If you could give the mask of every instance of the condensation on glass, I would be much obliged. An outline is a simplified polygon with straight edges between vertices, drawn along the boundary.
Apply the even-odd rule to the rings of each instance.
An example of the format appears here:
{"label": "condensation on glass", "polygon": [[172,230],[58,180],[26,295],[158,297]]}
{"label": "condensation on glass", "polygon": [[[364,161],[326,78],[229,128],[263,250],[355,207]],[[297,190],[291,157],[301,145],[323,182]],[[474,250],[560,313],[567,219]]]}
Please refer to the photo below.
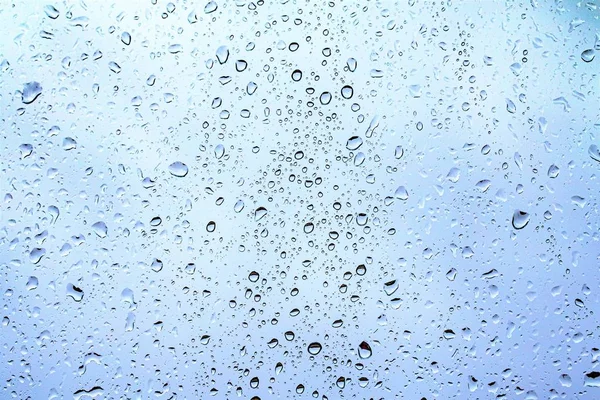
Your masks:
{"label": "condensation on glass", "polygon": [[600,398],[599,286],[600,64],[600,26],[596,1],[344,1],[258,0],[172,1],[18,1],[1,3],[0,83],[1,131],[0,218],[1,368],[0,399],[199,399],[210,398],[535,399]]}

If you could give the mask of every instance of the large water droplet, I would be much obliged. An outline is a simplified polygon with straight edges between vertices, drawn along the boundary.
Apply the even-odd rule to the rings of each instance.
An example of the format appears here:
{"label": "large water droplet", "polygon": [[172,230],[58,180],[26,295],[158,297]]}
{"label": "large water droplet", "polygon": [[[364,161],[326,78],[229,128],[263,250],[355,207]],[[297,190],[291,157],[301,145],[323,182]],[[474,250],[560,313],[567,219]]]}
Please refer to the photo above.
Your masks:
{"label": "large water droplet", "polygon": [[523,229],[529,223],[530,219],[530,214],[526,212],[518,210],[516,210],[513,215],[512,222],[513,227],[518,230]]}
{"label": "large water droplet", "polygon": [[227,61],[229,57],[229,51],[227,47],[225,46],[221,46],[216,50],[216,55],[217,59],[220,64],[225,64]]}
{"label": "large water droplet", "polygon": [[584,62],[588,63],[594,60],[595,56],[595,50],[593,49],[585,49],[581,54],[581,58]]}
{"label": "large water droplet", "polygon": [[321,344],[317,342],[313,342],[308,345],[308,353],[312,355],[316,355],[320,353],[322,349],[322,345]]}
{"label": "large water droplet", "polygon": [[350,72],[354,72],[355,71],[357,67],[357,63],[356,59],[352,58],[349,58],[347,61],[347,65],[348,69]]}
{"label": "large water droplet", "polygon": [[29,258],[30,262],[34,264],[38,264],[46,253],[46,250],[43,248],[34,248],[30,251]]}
{"label": "large water droplet", "polygon": [[589,146],[588,151],[589,156],[594,160],[598,162],[600,162],[600,150],[597,145],[593,144]]}
{"label": "large water droplet", "polygon": [[25,104],[31,104],[40,96],[42,92],[42,88],[39,82],[30,82],[25,84],[22,93],[22,102]]}
{"label": "large water droplet", "polygon": [[205,5],[204,10],[205,14],[209,14],[212,13],[217,10],[218,6],[216,2],[214,1],[210,1]]}
{"label": "large water droplet", "polygon": [[349,99],[353,97],[353,89],[351,86],[347,85],[343,87],[342,86],[341,93],[342,97],[346,99]]}
{"label": "large water droplet", "polygon": [[225,149],[223,145],[221,144],[219,144],[215,147],[214,152],[215,156],[217,159],[221,159],[224,155],[225,153]]}
{"label": "large water droplet", "polygon": [[260,207],[255,210],[255,221],[258,221],[265,217],[267,214],[267,209],[263,207]]}
{"label": "large water droplet", "polygon": [[173,163],[168,167],[170,173],[174,176],[179,177],[185,177],[188,173],[188,169],[187,165],[179,161],[177,161]]}
{"label": "large water droplet", "polygon": [[102,221],[98,221],[92,225],[92,228],[94,232],[97,236],[101,238],[105,238],[107,236],[108,230],[107,225]]}
{"label": "large water droplet", "polygon": [[66,292],[67,296],[72,298],[73,300],[77,302],[81,302],[84,296],[84,292],[78,287],[74,286],[74,285],[69,283],[67,286],[67,290]]}
{"label": "large water droplet", "polygon": [[352,151],[356,150],[361,147],[362,143],[363,145],[363,139],[358,136],[352,136],[347,140],[346,147],[347,149]]}
{"label": "large water droplet", "polygon": [[332,98],[332,97],[331,93],[327,92],[323,92],[320,96],[320,98],[319,99],[322,105],[327,105],[331,102]]}
{"label": "large water droplet", "polygon": [[370,358],[372,354],[372,350],[370,346],[367,342],[364,341],[359,344],[358,349],[358,354],[361,359],[366,359]]}

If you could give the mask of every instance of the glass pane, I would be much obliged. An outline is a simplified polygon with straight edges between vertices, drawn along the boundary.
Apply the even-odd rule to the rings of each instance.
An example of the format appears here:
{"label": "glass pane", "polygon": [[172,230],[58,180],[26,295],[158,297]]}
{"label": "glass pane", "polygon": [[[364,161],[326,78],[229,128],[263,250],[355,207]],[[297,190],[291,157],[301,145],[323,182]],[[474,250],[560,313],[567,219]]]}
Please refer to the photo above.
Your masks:
{"label": "glass pane", "polygon": [[600,161],[598,4],[593,1],[300,1],[293,0],[137,1],[17,1],[1,3],[0,92],[2,142],[0,228],[2,399],[206,399],[364,398],[369,399],[600,399],[600,374],[598,342],[600,223],[598,204]]}

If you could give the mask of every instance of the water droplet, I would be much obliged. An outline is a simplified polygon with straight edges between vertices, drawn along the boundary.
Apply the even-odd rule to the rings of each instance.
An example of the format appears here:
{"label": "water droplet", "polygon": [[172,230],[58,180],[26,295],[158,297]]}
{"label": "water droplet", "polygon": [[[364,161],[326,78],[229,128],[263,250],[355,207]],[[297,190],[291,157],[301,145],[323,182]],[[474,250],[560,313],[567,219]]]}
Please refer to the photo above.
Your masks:
{"label": "water droplet", "polygon": [[120,65],[113,61],[110,61],[108,64],[109,69],[113,72],[113,73],[118,74],[121,72],[121,68]]}
{"label": "water droplet", "polygon": [[350,72],[354,72],[355,71],[357,67],[357,63],[356,59],[352,58],[349,58],[347,61],[347,65],[348,69]]}
{"label": "water droplet", "polygon": [[343,87],[342,86],[341,93],[342,97],[346,99],[349,99],[353,97],[353,89],[351,86],[347,85]]}
{"label": "water droplet", "polygon": [[67,296],[72,298],[75,302],[81,302],[84,296],[84,292],[79,287],[73,286],[75,285],[68,283],[66,292]]}
{"label": "water droplet", "polygon": [[399,285],[398,281],[394,279],[385,283],[384,284],[384,291],[386,294],[386,295],[390,296],[398,290],[399,286]]}
{"label": "water droplet", "polygon": [[593,49],[585,49],[581,54],[581,58],[584,62],[588,63],[594,60],[595,56],[595,50]]}
{"label": "water droplet", "polygon": [[480,191],[484,193],[489,189],[491,185],[491,181],[485,179],[478,182],[477,182],[476,186]]}
{"label": "water droplet", "polygon": [[40,96],[42,92],[42,88],[39,82],[29,82],[25,84],[22,93],[22,102],[25,104],[31,104]]}
{"label": "water droplet", "polygon": [[102,221],[98,221],[92,225],[92,228],[94,232],[97,236],[101,238],[105,238],[107,236],[108,230],[107,225]]}
{"label": "water droplet", "polygon": [[553,178],[557,178],[560,172],[560,169],[556,165],[552,164],[549,168],[547,173],[548,177]]}
{"label": "water droplet", "polygon": [[163,268],[163,263],[162,261],[158,259],[154,259],[151,265],[151,269],[155,272],[160,272]]}
{"label": "water droplet", "polygon": [[177,54],[183,51],[183,48],[181,44],[173,44],[168,47],[169,54]]}
{"label": "water droplet", "polygon": [[331,102],[332,98],[332,97],[331,93],[327,92],[323,92],[320,96],[320,99],[319,99],[322,105],[327,105]]}
{"label": "water droplet", "polygon": [[358,354],[361,359],[367,359],[371,357],[372,355],[372,350],[370,346],[367,342],[364,341],[359,344],[358,349]]}
{"label": "water droplet", "polygon": [[297,69],[293,71],[291,77],[293,81],[297,82],[301,80],[302,78],[302,71]]}
{"label": "water droplet", "polygon": [[211,221],[207,223],[206,228],[207,232],[211,233],[215,231],[216,229],[216,223],[213,221]]}
{"label": "water droplet", "polygon": [[212,13],[217,10],[218,6],[216,2],[214,1],[210,1],[205,5],[204,10],[205,14],[209,14]]}
{"label": "water droplet", "polygon": [[321,351],[322,349],[322,345],[318,342],[313,342],[308,345],[308,350],[307,348],[308,353],[314,356],[314,355],[318,355]]}
{"label": "water droplet", "polygon": [[221,159],[224,155],[225,153],[225,149],[223,145],[221,144],[219,144],[215,147],[214,152],[215,156],[217,159]]}
{"label": "water droplet", "polygon": [[234,206],[234,210],[236,213],[240,213],[244,208],[244,202],[242,200],[238,200],[235,204]]}
{"label": "water droplet", "polygon": [[255,210],[255,221],[258,221],[265,217],[267,214],[267,209],[263,207],[260,207]]}
{"label": "water droplet", "polygon": [[362,143],[363,145],[363,139],[358,136],[352,136],[347,140],[346,147],[347,149],[352,151],[356,150],[361,147]]}
{"label": "water droplet", "polygon": [[396,190],[394,195],[395,195],[396,198],[401,200],[404,201],[408,200],[409,196],[409,194],[407,190],[404,186],[399,186]]}
{"label": "water droplet", "polygon": [[174,176],[179,177],[185,177],[188,173],[188,169],[187,165],[179,161],[177,161],[173,163],[168,167],[170,173]]}
{"label": "water droplet", "polygon": [[127,32],[123,32],[121,35],[121,41],[126,45],[130,45],[131,43],[131,35]]}
{"label": "water droplet", "polygon": [[44,8],[44,11],[47,16],[52,19],[56,19],[58,18],[60,14],[59,12],[54,6],[50,5],[46,5]]}
{"label": "water droplet", "polygon": [[35,290],[38,286],[38,278],[34,276],[30,276],[26,284],[26,290]]}
{"label": "water droplet", "polygon": [[46,250],[43,248],[34,248],[30,251],[29,258],[30,262],[34,264],[38,264],[46,253]]}
{"label": "water droplet", "polygon": [[526,212],[518,210],[516,210],[513,215],[512,219],[512,223],[513,227],[517,230],[523,229],[529,223],[530,219],[530,214]]}
{"label": "water droplet", "polygon": [[258,272],[254,271],[253,271],[249,274],[248,278],[250,282],[256,283],[259,279],[260,276]]}
{"label": "water droplet", "polygon": [[600,162],[600,150],[597,145],[593,144],[589,146],[588,151],[589,156],[595,161]]}
{"label": "water droplet", "polygon": [[258,86],[257,85],[257,84],[251,81],[251,82],[248,83],[246,90],[248,94],[249,95],[253,95],[256,91]]}
{"label": "water droplet", "polygon": [[242,72],[247,69],[248,64],[245,60],[237,60],[235,66],[237,72]]}
{"label": "water droplet", "polygon": [[309,234],[313,232],[314,230],[314,224],[311,222],[309,222],[305,224],[303,230],[304,228],[304,233]]}
{"label": "water droplet", "polygon": [[218,61],[221,65],[224,64],[228,61],[229,55],[230,54],[228,48],[225,46],[221,46],[217,49],[216,54],[216,56]]}

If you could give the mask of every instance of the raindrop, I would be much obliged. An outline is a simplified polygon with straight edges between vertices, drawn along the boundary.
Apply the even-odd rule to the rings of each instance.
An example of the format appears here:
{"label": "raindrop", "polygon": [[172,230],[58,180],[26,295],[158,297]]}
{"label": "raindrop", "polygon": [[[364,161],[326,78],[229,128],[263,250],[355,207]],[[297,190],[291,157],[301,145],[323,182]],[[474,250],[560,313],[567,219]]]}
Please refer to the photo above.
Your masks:
{"label": "raindrop", "polygon": [[399,186],[396,190],[394,195],[395,195],[396,198],[401,200],[404,201],[408,200],[409,196],[409,194],[407,190],[404,186]]}
{"label": "raindrop", "polygon": [[358,136],[352,136],[347,140],[346,147],[349,150],[353,151],[359,149],[363,143],[363,139]]}
{"label": "raindrop", "polygon": [[319,99],[322,105],[327,105],[331,102],[332,98],[332,97],[331,93],[327,92],[323,92],[320,96],[320,99]]}
{"label": "raindrop", "polygon": [[309,234],[313,232],[314,230],[314,224],[310,222],[309,222],[304,225],[304,233]]}
{"label": "raindrop", "polygon": [[217,10],[218,6],[216,2],[214,1],[210,1],[205,5],[204,10],[205,14],[209,14],[212,13]]}
{"label": "raindrop", "polygon": [[109,68],[113,73],[118,74],[121,72],[121,68],[120,65],[113,61],[110,61],[108,64]]}
{"label": "raindrop", "polygon": [[219,144],[215,147],[214,152],[215,156],[217,159],[221,159],[224,155],[225,153],[225,149],[223,145],[221,144]]}
{"label": "raindrop", "polygon": [[353,97],[353,89],[351,86],[347,85],[343,87],[342,86],[341,93],[342,97],[346,99],[349,99]]}
{"label": "raindrop", "polygon": [[216,223],[213,221],[211,221],[207,223],[206,228],[207,232],[211,233],[215,231],[216,227]]}
{"label": "raindrop", "polygon": [[220,64],[224,64],[228,61],[229,55],[229,51],[227,47],[225,46],[221,46],[216,50],[216,55],[217,59]]}
{"label": "raindrop", "polygon": [[56,19],[58,18],[60,14],[59,12],[54,6],[50,5],[46,5],[44,8],[44,11],[47,16],[52,19]]}
{"label": "raindrop", "polygon": [[314,355],[318,355],[321,351],[322,350],[322,346],[321,344],[317,342],[313,342],[308,345],[308,353],[314,356]]}
{"label": "raindrop", "polygon": [[367,342],[364,341],[359,344],[358,349],[358,354],[361,359],[366,359],[370,358],[372,354],[372,350],[370,346]]}
{"label": "raindrop", "polygon": [[100,221],[95,223],[91,226],[96,235],[101,238],[105,238],[107,236],[108,230],[107,225],[102,221]]}
{"label": "raindrop", "polygon": [[251,282],[256,283],[259,279],[260,276],[258,272],[254,271],[253,271],[249,274],[248,278],[250,281]]}
{"label": "raindrop", "polygon": [[357,67],[357,63],[356,59],[352,58],[349,58],[347,61],[347,65],[348,69],[350,72],[354,72],[355,71]]}
{"label": "raindrop", "polygon": [[291,76],[293,81],[297,82],[301,80],[302,78],[302,71],[297,69],[293,71]]}
{"label": "raindrop", "polygon": [[43,248],[34,248],[30,251],[29,256],[29,260],[34,264],[38,264],[46,253],[46,250]]}
{"label": "raindrop", "polygon": [[25,104],[30,104],[34,102],[42,93],[42,89],[41,85],[37,82],[30,82],[25,84],[22,93],[22,102]]}
{"label": "raindrop", "polygon": [[265,217],[267,214],[267,209],[263,207],[258,207],[255,211],[255,221],[258,221]]}
{"label": "raindrop", "polygon": [[169,166],[169,171],[173,176],[180,177],[185,177],[188,173],[188,169],[187,165],[179,161],[176,161]]}
{"label": "raindrop", "polygon": [[130,45],[131,43],[131,35],[127,32],[123,32],[121,35],[121,41],[126,45]]}
{"label": "raindrop", "polygon": [[517,210],[516,210],[513,215],[512,220],[512,224],[515,229],[519,230],[524,228],[528,224],[530,220],[530,216],[529,213],[523,211]]}
{"label": "raindrop", "polygon": [[553,164],[549,167],[547,174],[549,178],[557,178],[560,172],[560,168]]}
{"label": "raindrop", "polygon": [[66,292],[68,297],[71,297],[74,301],[79,302],[81,302],[84,296],[83,290],[69,283],[67,286],[67,290]]}
{"label": "raindrop", "polygon": [[594,60],[595,56],[595,50],[593,49],[586,49],[581,53],[581,57],[584,62],[588,63]]}
{"label": "raindrop", "polygon": [[593,144],[589,146],[588,151],[589,156],[595,161],[600,162],[600,150],[597,145]]}

